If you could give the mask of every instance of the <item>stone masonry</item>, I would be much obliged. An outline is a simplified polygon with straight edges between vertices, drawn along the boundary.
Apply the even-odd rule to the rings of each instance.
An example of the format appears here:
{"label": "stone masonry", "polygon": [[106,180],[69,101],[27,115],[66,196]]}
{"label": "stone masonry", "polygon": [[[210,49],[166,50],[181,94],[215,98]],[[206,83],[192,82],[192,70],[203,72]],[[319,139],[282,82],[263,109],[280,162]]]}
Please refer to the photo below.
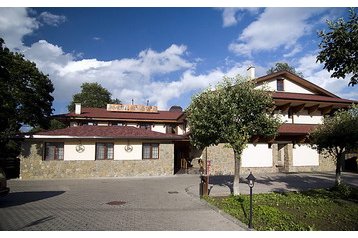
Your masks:
{"label": "stone masonry", "polygon": [[[320,154],[319,157],[319,166],[293,166],[293,144],[287,144],[284,149],[284,166],[278,166],[277,158],[278,152],[278,144],[271,144],[272,151],[273,163],[271,167],[242,167],[240,171],[244,174],[251,172],[258,174],[272,173],[283,172],[312,172],[335,171],[335,164],[334,160],[326,155]],[[234,154],[232,149],[228,147],[223,143],[216,146],[211,146],[207,148],[207,159],[211,161],[210,172],[211,175],[233,175],[235,163],[234,162]],[[202,153],[202,157],[205,161],[205,148]]]}
{"label": "stone masonry", "polygon": [[109,160],[99,161],[101,160],[87,161],[80,160],[74,161],[68,161],[64,160],[58,161],[43,161],[43,144],[38,142],[30,141],[22,143],[22,152],[20,158],[20,178],[25,179],[42,179],[65,178],[79,178],[102,177],[120,177],[143,176],[173,175],[174,161],[174,144],[160,144],[159,159],[153,160]]}

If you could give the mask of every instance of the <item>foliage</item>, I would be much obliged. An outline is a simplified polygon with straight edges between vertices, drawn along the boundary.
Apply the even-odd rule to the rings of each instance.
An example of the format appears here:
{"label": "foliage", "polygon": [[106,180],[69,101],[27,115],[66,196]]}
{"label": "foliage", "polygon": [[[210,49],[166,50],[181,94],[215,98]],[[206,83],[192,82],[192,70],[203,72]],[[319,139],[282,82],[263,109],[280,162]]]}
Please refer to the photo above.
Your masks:
{"label": "foliage", "polygon": [[285,70],[297,75],[301,77],[303,77],[303,76],[302,72],[296,72],[295,68],[289,65],[287,64],[289,63],[281,62],[277,62],[275,65],[275,67],[271,67],[267,72],[267,74],[271,74],[277,72]]}
{"label": "foliage", "polygon": [[[253,223],[254,229],[261,231],[273,230],[280,231],[325,230],[357,230],[358,224],[356,217],[358,211],[357,200],[352,200],[352,196],[346,196],[331,189],[317,189],[301,192],[274,193],[262,194],[253,194]],[[241,196],[217,197],[204,197],[208,202],[243,222],[248,225],[250,200],[249,195],[239,195]],[[353,191],[358,192],[358,188],[348,187],[353,195]]]}
{"label": "foliage", "polygon": [[280,123],[278,119],[271,114],[274,105],[272,100],[271,93],[262,89],[255,89],[255,85],[253,81],[249,81],[241,76],[234,78],[224,78],[223,82],[217,85],[214,91],[208,89],[202,93],[193,98],[191,103],[187,110],[187,118],[191,133],[190,139],[192,144],[198,148],[202,149],[207,146],[214,145],[221,143],[227,143],[233,148],[235,156],[235,170],[234,193],[238,193],[235,183],[238,184],[240,165],[237,161],[240,161],[240,155],[252,136],[258,136],[267,137],[276,135],[278,127]]}
{"label": "foliage", "polygon": [[65,124],[60,121],[56,119],[51,119],[50,121],[50,125],[47,129],[39,127],[32,128],[29,132],[34,133],[41,131],[47,130],[51,130],[62,129],[68,127]]}
{"label": "foliage", "polygon": [[52,106],[53,98],[51,94],[54,90],[52,83],[48,76],[39,71],[34,63],[26,60],[22,54],[12,52],[5,46],[5,42],[0,37],[0,157],[15,157],[19,152],[19,142],[12,140],[20,131],[21,126],[25,124],[34,127],[39,126],[45,128],[49,128],[49,119],[52,112]]}
{"label": "foliage", "polygon": [[323,123],[316,128],[309,136],[312,147],[316,149],[320,152],[327,152],[336,159],[336,184],[338,185],[340,182],[340,175],[342,168],[344,158],[344,154],[358,148],[358,106],[354,104],[350,110],[339,110],[335,112],[333,117],[325,117]]}
{"label": "foliage", "polygon": [[81,103],[82,107],[86,107],[105,108],[107,104],[119,104],[122,102],[118,99],[111,99],[111,94],[108,90],[97,83],[83,83],[81,86],[81,92],[73,95],[73,96],[72,100],[68,106],[67,106],[69,111],[74,111],[75,107],[75,103]]}
{"label": "foliage", "polygon": [[333,71],[330,77],[339,78],[343,78],[352,74],[349,85],[353,86],[358,83],[358,15],[354,8],[349,9],[350,16],[347,22],[343,18],[339,18],[336,22],[326,20],[330,31],[326,33],[325,31],[321,31],[317,34],[322,38],[319,46],[321,50],[317,57],[317,62],[324,63],[324,68],[330,72]]}

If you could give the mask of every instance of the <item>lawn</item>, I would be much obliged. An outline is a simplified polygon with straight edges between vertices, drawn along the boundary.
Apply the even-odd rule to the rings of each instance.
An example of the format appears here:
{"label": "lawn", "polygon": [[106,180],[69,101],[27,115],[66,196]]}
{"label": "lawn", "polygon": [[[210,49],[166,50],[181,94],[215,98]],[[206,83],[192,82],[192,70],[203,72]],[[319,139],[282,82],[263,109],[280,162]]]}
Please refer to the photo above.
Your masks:
{"label": "lawn", "polygon": [[[303,231],[307,230],[326,231],[358,231],[358,188],[349,187],[344,185],[338,188],[330,189],[317,189],[308,191],[280,193],[256,194],[253,195],[253,226],[255,230],[266,231],[270,230],[283,231]],[[206,201],[238,219],[243,223],[248,224],[249,210],[249,195],[239,195],[241,196],[217,197],[203,197]]]}

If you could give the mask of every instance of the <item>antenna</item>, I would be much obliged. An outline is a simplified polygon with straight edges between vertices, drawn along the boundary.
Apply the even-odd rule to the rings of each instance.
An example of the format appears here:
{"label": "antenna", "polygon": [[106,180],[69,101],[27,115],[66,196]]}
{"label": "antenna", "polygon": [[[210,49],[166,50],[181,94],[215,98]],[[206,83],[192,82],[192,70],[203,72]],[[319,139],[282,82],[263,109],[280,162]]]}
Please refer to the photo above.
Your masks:
{"label": "antenna", "polygon": [[130,100],[132,101],[132,106],[134,103],[134,99]]}
{"label": "antenna", "polygon": [[147,100],[147,107],[149,104],[149,100]]}

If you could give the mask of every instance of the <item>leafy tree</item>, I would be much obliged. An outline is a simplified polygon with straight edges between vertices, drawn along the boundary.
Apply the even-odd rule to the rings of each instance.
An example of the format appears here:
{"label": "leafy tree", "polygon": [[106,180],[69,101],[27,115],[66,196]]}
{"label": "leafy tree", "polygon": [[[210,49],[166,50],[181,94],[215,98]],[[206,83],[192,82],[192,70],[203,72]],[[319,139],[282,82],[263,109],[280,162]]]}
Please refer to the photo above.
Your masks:
{"label": "leafy tree", "polygon": [[46,128],[36,127],[32,128],[29,132],[33,133],[46,130],[51,130],[62,129],[67,127],[67,125],[56,119],[51,119],[50,122],[49,127],[45,129]]}
{"label": "leafy tree", "polygon": [[192,99],[192,102],[187,110],[187,116],[191,134],[190,138],[193,145],[199,149],[203,149],[208,146],[217,145],[220,143],[228,143],[234,152],[235,167],[234,194],[239,194],[239,184],[241,161],[241,154],[252,136],[261,136],[265,137],[274,136],[280,123],[278,119],[271,114],[274,104],[270,92],[255,88],[255,83],[240,76],[235,78],[224,78],[223,82],[217,85],[214,91],[207,90]]}
{"label": "leafy tree", "polygon": [[358,148],[358,105],[354,105],[350,110],[339,110],[335,113],[333,117],[325,117],[323,123],[316,128],[309,136],[311,143],[312,147],[318,150],[318,152],[326,152],[335,158],[336,162],[336,178],[335,182],[337,186],[341,184],[341,172],[342,168],[345,158],[345,153]]}
{"label": "leafy tree", "polygon": [[281,62],[277,62],[275,65],[275,67],[271,67],[267,72],[267,74],[269,74],[285,70],[295,74],[301,77],[303,77],[303,76],[302,72],[296,72],[295,68],[289,65],[287,64],[289,63]]}
{"label": "leafy tree", "polygon": [[87,107],[105,108],[107,104],[112,104],[110,103],[119,104],[122,102],[118,99],[111,99],[111,94],[107,89],[103,88],[100,84],[96,83],[83,83],[81,86],[82,89],[81,92],[74,95],[72,100],[68,106],[67,106],[69,111],[74,111],[75,107],[75,103],[81,103],[82,106]]}
{"label": "leafy tree", "polygon": [[13,139],[16,135],[20,133],[20,128],[25,124],[34,127],[39,126],[47,129],[49,125],[49,118],[53,111],[52,106],[53,98],[51,94],[54,90],[53,85],[50,79],[36,68],[35,63],[26,60],[22,54],[11,52],[5,45],[4,39],[0,38],[0,158],[17,156],[19,152],[19,142]]}
{"label": "leafy tree", "polygon": [[353,86],[358,83],[358,15],[354,8],[349,9],[350,14],[349,19],[347,22],[342,18],[340,18],[335,22],[328,20],[327,21],[330,32],[321,31],[317,34],[323,39],[319,45],[320,49],[322,49],[317,56],[317,62],[324,63],[324,68],[330,72],[333,71],[330,77],[339,78],[343,78],[352,74],[352,76],[348,85]]}

